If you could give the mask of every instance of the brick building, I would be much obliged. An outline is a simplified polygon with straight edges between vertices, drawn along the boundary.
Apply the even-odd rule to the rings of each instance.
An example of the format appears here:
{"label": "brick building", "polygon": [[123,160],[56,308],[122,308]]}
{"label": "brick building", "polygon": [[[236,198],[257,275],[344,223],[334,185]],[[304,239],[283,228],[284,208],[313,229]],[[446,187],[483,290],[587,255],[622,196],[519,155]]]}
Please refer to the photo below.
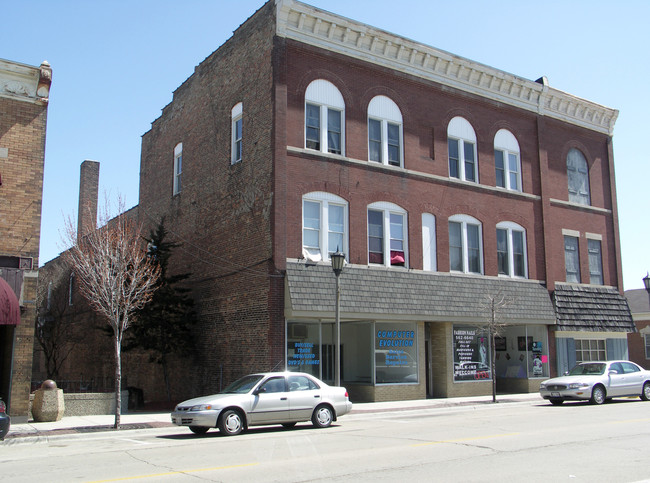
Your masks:
{"label": "brick building", "polygon": [[628,302],[630,309],[637,331],[638,332],[628,333],[628,338],[629,358],[646,369],[650,369],[650,294],[643,289],[625,290],[625,296]]}
{"label": "brick building", "polygon": [[[618,112],[549,87],[545,77],[533,82],[293,0],[269,1],[237,29],[230,39],[195,68],[142,139],[139,217],[150,226],[165,216],[172,237],[184,246],[173,262],[177,271],[192,272],[191,285],[200,321],[196,360],[176,368],[182,379],[178,398],[209,392],[247,372],[284,368],[310,372],[328,381],[334,380],[335,282],[329,255],[340,249],[348,262],[341,275],[341,379],[355,401],[490,394],[494,377],[501,391],[537,391],[541,379],[565,370],[576,360],[627,356],[627,333],[635,330],[622,291],[620,250],[611,135]],[[485,327],[493,320],[505,325],[492,352]],[[490,300],[507,302],[492,312]]]}
{"label": "brick building", "polygon": [[27,419],[32,367],[32,353],[36,312],[35,302],[37,285],[45,143],[48,101],[52,72],[47,61],[37,67],[0,59],[0,396],[7,402],[12,419],[18,423]]}

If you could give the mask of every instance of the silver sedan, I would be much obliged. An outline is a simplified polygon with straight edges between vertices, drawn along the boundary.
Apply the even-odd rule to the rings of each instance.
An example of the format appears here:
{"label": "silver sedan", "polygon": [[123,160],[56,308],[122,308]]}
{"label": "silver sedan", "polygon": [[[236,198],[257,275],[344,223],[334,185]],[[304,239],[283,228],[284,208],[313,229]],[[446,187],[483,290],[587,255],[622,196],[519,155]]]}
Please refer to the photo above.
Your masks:
{"label": "silver sedan", "polygon": [[645,401],[650,400],[650,373],[631,361],[597,361],[593,362],[581,362],[563,376],[547,380],[540,384],[540,395],[555,405],[560,405],[566,400],[588,400],[593,404],[600,404],[614,397],[636,396]]}
{"label": "silver sedan", "polygon": [[276,372],[247,375],[229,385],[224,391],[218,394],[192,399],[178,404],[171,415],[172,423],[181,426],[186,426],[196,434],[203,434],[211,428],[218,428],[223,435],[236,435],[250,426],[280,424],[286,427],[292,427],[298,422],[311,421],[315,427],[324,428],[351,410],[352,404],[345,388],[330,386],[308,374],[293,372]]}

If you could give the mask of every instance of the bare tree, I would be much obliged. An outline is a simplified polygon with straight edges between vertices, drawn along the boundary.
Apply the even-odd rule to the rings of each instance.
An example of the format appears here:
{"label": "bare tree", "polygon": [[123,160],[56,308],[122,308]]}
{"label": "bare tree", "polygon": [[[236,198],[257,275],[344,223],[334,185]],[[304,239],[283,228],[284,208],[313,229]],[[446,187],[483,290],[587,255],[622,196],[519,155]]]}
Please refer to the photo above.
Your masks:
{"label": "bare tree", "polygon": [[66,224],[66,237],[71,246],[63,255],[74,271],[79,291],[95,311],[106,318],[113,331],[115,356],[115,429],[119,429],[121,410],[121,349],[123,337],[131,322],[134,312],[150,301],[160,274],[158,266],[147,257],[146,244],[141,234],[142,227],[135,222],[135,210],[125,212],[121,199],[118,203],[118,215],[111,219],[107,206],[100,222],[101,228],[90,230],[78,239],[74,223],[69,218]]}
{"label": "bare tree", "polygon": [[38,316],[35,333],[36,341],[38,345],[37,349],[42,352],[45,364],[46,378],[56,380],[60,377],[59,372],[62,366],[81,339],[77,330],[78,324],[75,320],[78,310],[78,305],[71,304],[71,271],[66,264],[58,260],[47,264],[39,273],[37,296]]}
{"label": "bare tree", "polygon": [[496,350],[496,338],[502,336],[504,331],[508,324],[504,319],[504,312],[506,308],[512,305],[513,301],[511,298],[499,291],[494,294],[490,294],[486,295],[485,308],[489,315],[488,321],[485,327],[487,329],[491,355],[490,362],[490,366],[492,378],[492,400],[496,403],[496,362],[495,358]]}

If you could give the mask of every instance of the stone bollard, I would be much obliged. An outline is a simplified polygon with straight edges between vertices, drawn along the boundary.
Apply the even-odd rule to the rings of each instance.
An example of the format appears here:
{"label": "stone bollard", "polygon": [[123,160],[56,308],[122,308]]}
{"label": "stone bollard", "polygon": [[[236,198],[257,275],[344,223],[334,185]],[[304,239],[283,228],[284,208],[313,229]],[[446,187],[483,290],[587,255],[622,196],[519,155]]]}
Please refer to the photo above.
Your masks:
{"label": "stone bollard", "polygon": [[63,417],[65,408],[63,390],[57,388],[56,383],[51,380],[46,380],[35,392],[32,408],[32,414],[36,422],[47,422],[58,421]]}

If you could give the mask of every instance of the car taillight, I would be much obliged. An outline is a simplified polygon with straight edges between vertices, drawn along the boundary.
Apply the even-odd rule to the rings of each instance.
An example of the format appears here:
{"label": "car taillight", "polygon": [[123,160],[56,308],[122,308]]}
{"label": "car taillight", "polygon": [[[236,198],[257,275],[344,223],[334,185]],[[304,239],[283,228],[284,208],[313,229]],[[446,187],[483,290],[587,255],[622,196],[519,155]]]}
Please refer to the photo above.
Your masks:
{"label": "car taillight", "polygon": [[345,398],[349,398],[349,395],[347,391],[345,391]]}
{"label": "car taillight", "polygon": [[0,413],[5,413],[6,411],[6,407],[5,403],[1,400],[0,401]]}

